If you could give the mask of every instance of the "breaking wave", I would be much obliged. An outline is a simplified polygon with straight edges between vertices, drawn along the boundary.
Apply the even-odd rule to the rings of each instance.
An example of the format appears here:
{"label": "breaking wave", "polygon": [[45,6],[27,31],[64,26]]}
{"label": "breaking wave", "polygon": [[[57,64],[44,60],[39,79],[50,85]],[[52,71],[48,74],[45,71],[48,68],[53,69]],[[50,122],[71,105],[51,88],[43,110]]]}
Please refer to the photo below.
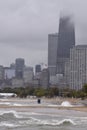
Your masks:
{"label": "breaking wave", "polygon": [[13,117],[20,118],[24,118],[22,116],[18,115],[19,114],[15,111],[1,111],[0,114],[0,116],[9,115],[7,116],[12,115]]}
{"label": "breaking wave", "polygon": [[1,122],[0,125],[0,127],[4,127],[3,126],[11,128],[18,127],[19,125],[14,124],[7,122]]}
{"label": "breaking wave", "polygon": [[65,124],[70,125],[76,125],[73,120],[69,119],[65,119],[58,121],[60,120],[42,120],[34,118],[31,117],[30,120],[24,121],[20,121],[20,125],[21,124],[31,125],[29,124],[33,125],[31,124],[38,125],[43,125],[54,126],[67,125]]}
{"label": "breaking wave", "polygon": [[67,107],[71,107],[73,106],[69,103],[71,102],[65,101],[63,102],[62,102],[61,106]]}

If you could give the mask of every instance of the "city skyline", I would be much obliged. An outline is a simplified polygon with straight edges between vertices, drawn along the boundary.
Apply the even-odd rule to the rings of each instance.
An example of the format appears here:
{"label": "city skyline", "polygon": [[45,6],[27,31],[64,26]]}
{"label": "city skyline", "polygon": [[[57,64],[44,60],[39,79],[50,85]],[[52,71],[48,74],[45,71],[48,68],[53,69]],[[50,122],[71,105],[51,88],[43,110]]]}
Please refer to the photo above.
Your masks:
{"label": "city skyline", "polygon": [[41,0],[2,0],[4,1],[0,1],[0,65],[9,66],[15,59],[20,57],[25,59],[27,65],[32,66],[36,66],[34,65],[42,63],[47,63],[47,55],[48,38],[48,34],[58,32],[59,18],[62,10],[66,15],[69,12],[73,14],[75,23],[76,37],[76,44],[83,44],[87,43],[87,37],[86,39],[87,30],[86,25],[87,27],[86,10],[87,1],[85,0],[81,1],[77,0],[50,0],[45,0],[47,1]]}

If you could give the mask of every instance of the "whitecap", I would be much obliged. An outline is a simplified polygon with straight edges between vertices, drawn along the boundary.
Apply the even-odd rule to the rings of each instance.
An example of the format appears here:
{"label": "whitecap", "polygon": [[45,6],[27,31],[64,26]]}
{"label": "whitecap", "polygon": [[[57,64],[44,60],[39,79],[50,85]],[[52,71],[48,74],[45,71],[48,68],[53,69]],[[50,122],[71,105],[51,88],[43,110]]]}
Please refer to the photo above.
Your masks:
{"label": "whitecap", "polygon": [[14,103],[13,106],[22,106],[24,105],[20,104]]}
{"label": "whitecap", "polygon": [[69,103],[71,102],[65,101],[63,102],[62,102],[61,106],[67,107],[71,107],[73,106]]}
{"label": "whitecap", "polygon": [[10,113],[14,115],[14,117],[18,118],[22,118],[22,116],[19,116],[17,112],[15,111],[0,111],[0,115],[9,114]]}
{"label": "whitecap", "polygon": [[0,105],[10,105],[12,103],[6,102],[0,102]]}
{"label": "whitecap", "polygon": [[20,121],[21,124],[28,125],[30,124],[33,125],[31,124],[36,125],[45,125],[54,126],[58,126],[68,124],[76,125],[76,124],[73,120],[69,119],[65,119],[58,121],[60,120],[42,120],[31,117],[30,116],[30,120],[28,120]]}
{"label": "whitecap", "polygon": [[59,120],[58,125],[59,125],[67,123],[69,123],[73,125],[77,125],[76,124],[73,120],[69,119],[64,119],[60,121]]}
{"label": "whitecap", "polygon": [[74,123],[75,122],[70,119],[64,119],[60,121],[56,120],[44,120],[39,123],[41,124],[54,126],[58,126],[66,124],[68,124],[77,125]]}
{"label": "whitecap", "polygon": [[4,126],[12,128],[20,126],[18,125],[7,122],[1,122],[0,125],[1,127]]}

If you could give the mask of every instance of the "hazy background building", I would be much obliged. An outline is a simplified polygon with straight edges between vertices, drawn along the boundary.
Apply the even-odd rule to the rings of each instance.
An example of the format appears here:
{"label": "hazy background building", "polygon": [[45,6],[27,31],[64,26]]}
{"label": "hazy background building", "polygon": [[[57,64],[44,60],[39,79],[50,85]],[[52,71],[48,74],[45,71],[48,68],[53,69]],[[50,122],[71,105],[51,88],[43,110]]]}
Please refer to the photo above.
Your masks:
{"label": "hazy background building", "polygon": [[26,84],[30,84],[28,83],[32,84],[34,75],[33,68],[34,67],[25,67],[23,73],[23,77],[25,85]]}
{"label": "hazy background building", "polygon": [[11,63],[10,66],[11,69],[16,69],[16,67],[15,63]]}
{"label": "hazy background building", "polygon": [[17,78],[13,78],[12,81],[12,87],[11,85],[12,88],[25,87],[24,84],[24,80],[22,79]]}
{"label": "hazy background building", "polygon": [[46,88],[50,87],[49,86],[49,73],[48,68],[44,68],[41,73],[40,79],[40,83],[41,87]]}
{"label": "hazy background building", "polygon": [[23,58],[17,58],[15,62],[15,65],[16,69],[15,67],[16,78],[22,79],[23,77],[23,71],[25,66],[25,62]]}
{"label": "hazy background building", "polygon": [[40,71],[41,73],[41,64],[40,66],[39,64],[35,66],[35,74],[39,73]]}
{"label": "hazy background building", "polygon": [[4,67],[0,65],[0,80],[1,82],[4,78]]}
{"label": "hazy background building", "polygon": [[15,77],[15,69],[13,69],[9,67],[4,67],[4,79],[11,79]]}

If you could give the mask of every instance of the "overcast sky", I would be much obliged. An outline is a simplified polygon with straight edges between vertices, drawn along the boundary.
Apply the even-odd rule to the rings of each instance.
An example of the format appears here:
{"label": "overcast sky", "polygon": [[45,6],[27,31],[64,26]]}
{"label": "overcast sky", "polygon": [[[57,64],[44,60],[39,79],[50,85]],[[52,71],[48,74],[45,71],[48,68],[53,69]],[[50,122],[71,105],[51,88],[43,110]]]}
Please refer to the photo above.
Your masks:
{"label": "overcast sky", "polygon": [[58,32],[58,28],[59,22],[60,13],[62,12],[72,13],[74,17],[76,34],[76,44],[87,44],[87,0],[0,0],[0,65],[9,66],[10,64],[11,63],[15,61],[15,59],[20,57],[25,59],[27,65],[29,66],[42,63],[47,63],[47,57],[48,51],[47,53],[48,41],[48,34]]}

